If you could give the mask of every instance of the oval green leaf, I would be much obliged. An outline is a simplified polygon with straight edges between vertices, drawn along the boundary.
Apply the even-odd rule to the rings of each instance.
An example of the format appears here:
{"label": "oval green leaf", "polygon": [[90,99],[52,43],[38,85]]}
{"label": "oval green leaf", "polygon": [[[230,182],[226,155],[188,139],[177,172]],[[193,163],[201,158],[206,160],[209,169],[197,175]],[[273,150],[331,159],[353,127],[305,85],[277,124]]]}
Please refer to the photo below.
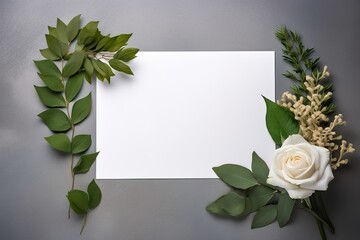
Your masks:
{"label": "oval green leaf", "polygon": [[98,21],[91,21],[80,30],[78,37],[78,44],[81,45],[86,45],[93,40],[95,35],[97,31]]}
{"label": "oval green leaf", "polygon": [[[93,76],[94,68],[90,60],[86,57],[83,64],[86,72],[89,78],[87,78],[87,80],[91,85],[91,77]],[[86,75],[85,76],[86,78]]]}
{"label": "oval green leaf", "polygon": [[63,69],[62,74],[64,77],[68,77],[73,75],[74,74],[81,68],[85,55],[86,54],[82,51],[75,51],[71,56],[67,63],[65,65]]}
{"label": "oval green leaf", "polygon": [[233,216],[240,216],[245,210],[246,209],[245,204],[246,204],[245,197],[241,196],[234,192],[231,192],[223,196],[216,200],[217,203],[219,207],[223,209],[228,215]]}
{"label": "oval green leaf", "polygon": [[95,161],[99,152],[94,153],[85,155],[82,155],[76,165],[73,169],[74,174],[81,174],[86,173],[88,172]]}
{"label": "oval green leaf", "polygon": [[68,43],[68,41],[66,33],[66,24],[63,22],[58,18],[57,19],[57,23],[56,27],[57,35],[58,40],[64,43]]}
{"label": "oval green leaf", "polygon": [[53,53],[57,56],[61,58],[63,56],[62,52],[62,48],[60,42],[57,38],[52,35],[46,34],[45,36],[48,47],[52,53]]}
{"label": "oval green leaf", "polygon": [[282,227],[286,225],[289,221],[295,204],[295,200],[289,197],[288,193],[286,192],[282,192],[284,193],[281,193],[278,201],[277,214],[277,220],[280,227]]}
{"label": "oval green leaf", "polygon": [[50,90],[46,87],[42,87],[34,86],[39,97],[41,101],[45,106],[50,107],[65,107],[65,102],[63,97],[61,93],[54,92]]}
{"label": "oval green leaf", "polygon": [[60,133],[62,134],[55,134],[51,136],[47,137],[45,137],[46,141],[50,144],[50,146],[57,150],[62,152],[69,153],[71,152],[71,144],[69,138],[66,134]]}
{"label": "oval green leaf", "polygon": [[87,190],[89,197],[89,208],[92,209],[96,208],[100,203],[102,198],[102,194],[100,189],[96,183],[94,179],[93,179],[89,185]]}
{"label": "oval green leaf", "polygon": [[85,135],[78,135],[73,138],[71,145],[71,150],[73,154],[77,154],[86,151],[91,145],[92,144],[91,135],[87,135],[83,134]]}
{"label": "oval green leaf", "polygon": [[133,73],[128,65],[125,64],[121,61],[117,59],[113,59],[109,60],[109,63],[112,68],[118,71],[129,75],[133,75]]}
{"label": "oval green leaf", "polygon": [[74,190],[69,191],[67,197],[69,201],[71,207],[74,211],[75,212],[80,215],[82,214],[86,214],[88,212],[89,208],[89,201],[87,193],[83,191],[77,190],[76,189]]}
{"label": "oval green leaf", "polygon": [[87,96],[75,102],[72,109],[71,121],[73,124],[77,124],[81,122],[85,119],[86,119],[89,114],[90,114],[91,108],[91,94],[90,92]]}
{"label": "oval green leaf", "polygon": [[253,219],[251,227],[252,229],[259,228],[266,226],[272,223],[276,220],[277,214],[277,206],[275,205],[268,205],[263,207],[255,214],[255,215]]}
{"label": "oval green leaf", "polygon": [[253,174],[257,180],[263,183],[265,183],[268,177],[269,173],[269,169],[265,161],[259,157],[255,151],[252,154],[252,170]]}
{"label": "oval green leaf", "polygon": [[53,91],[58,92],[62,92],[64,91],[64,87],[61,81],[62,80],[57,77],[52,75],[46,75],[38,73],[39,76],[43,81],[48,88]]}
{"label": "oval green leaf", "polygon": [[40,117],[50,130],[57,132],[64,132],[68,130],[72,127],[71,123],[69,119],[63,111],[56,109],[50,109],[43,112],[38,115]]}
{"label": "oval green leaf", "polygon": [[248,169],[242,166],[233,164],[226,164],[221,166],[212,168],[214,171],[220,179],[230,186],[241,189],[247,189],[258,184],[257,180],[254,177],[251,171]]}
{"label": "oval green leaf", "polygon": [[42,60],[38,61],[34,61],[34,62],[38,69],[41,74],[46,75],[52,75],[61,79],[62,76],[60,71],[58,67],[52,62],[54,61],[48,60]]}
{"label": "oval green leaf", "polygon": [[270,135],[273,139],[276,144],[281,145],[283,140],[289,136],[293,134],[299,134],[299,124],[297,120],[296,120],[291,112],[275,103],[265,97],[263,97],[265,101],[266,105],[266,125]]}
{"label": "oval green leaf", "polygon": [[68,102],[70,102],[77,96],[80,91],[83,84],[84,77],[83,73],[79,73],[75,75],[74,75],[68,79],[68,80],[65,87],[65,95]]}
{"label": "oval green leaf", "polygon": [[60,57],[56,56],[53,52],[49,51],[51,50],[47,48],[45,49],[40,49],[40,52],[43,57],[47,59],[55,61],[60,59]]}

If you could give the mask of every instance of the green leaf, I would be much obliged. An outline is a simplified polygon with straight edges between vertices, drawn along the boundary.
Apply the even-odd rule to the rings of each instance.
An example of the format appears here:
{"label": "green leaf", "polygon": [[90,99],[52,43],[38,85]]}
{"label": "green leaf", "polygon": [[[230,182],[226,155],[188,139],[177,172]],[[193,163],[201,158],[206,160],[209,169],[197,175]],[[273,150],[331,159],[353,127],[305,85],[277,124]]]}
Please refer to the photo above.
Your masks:
{"label": "green leaf", "polygon": [[71,42],[74,40],[78,33],[80,28],[80,16],[82,15],[77,15],[70,21],[66,27],[66,33],[68,41]]}
{"label": "green leaf", "polygon": [[268,205],[263,207],[255,214],[255,215],[253,219],[251,227],[252,229],[256,228],[260,228],[268,225],[275,221],[277,216],[277,206],[275,205]]}
{"label": "green leaf", "polygon": [[250,189],[248,196],[249,200],[250,200],[251,204],[252,211],[258,210],[261,206],[262,207],[270,201],[273,197],[275,193],[275,191],[265,186],[261,185],[258,185]]}
{"label": "green leaf", "polygon": [[89,185],[87,190],[89,197],[89,208],[92,209],[96,208],[100,203],[102,198],[102,194],[100,189],[96,183],[94,179],[93,179]]}
{"label": "green leaf", "polygon": [[126,45],[127,42],[132,35],[133,34],[121,34],[117,36],[111,46],[108,50],[108,51],[113,52],[117,51],[118,50],[125,45]]}
{"label": "green leaf", "polygon": [[85,58],[84,62],[83,64],[86,72],[89,77],[88,83],[89,82],[91,85],[91,77],[93,76],[94,68],[91,62],[88,58]]}
{"label": "green leaf", "polygon": [[49,34],[56,38],[59,37],[57,35],[57,31],[55,27],[48,26],[48,28]]}
{"label": "green leaf", "polygon": [[284,193],[281,193],[278,201],[277,214],[277,220],[280,227],[281,227],[285,226],[288,222],[291,216],[295,204],[295,200],[289,197],[288,193],[286,192],[282,192]]}
{"label": "green leaf", "polygon": [[269,174],[269,169],[267,165],[264,160],[259,157],[255,151],[252,154],[252,170],[253,174],[258,181],[265,183]]}
{"label": "green leaf", "polygon": [[104,36],[97,44],[95,50],[93,51],[97,52],[103,49],[105,45],[109,42],[111,38],[108,36]]}
{"label": "green leaf", "polygon": [[265,97],[263,97],[265,101],[267,109],[266,116],[266,125],[269,132],[271,136],[276,144],[281,145],[282,143],[282,139],[286,139],[290,135],[299,133],[299,123],[295,119],[292,113],[284,108],[273,102]]}
{"label": "green leaf", "polygon": [[78,135],[73,138],[71,145],[72,153],[75,154],[77,154],[86,151],[91,145],[92,144],[91,135],[87,135],[83,134],[85,135]]}
{"label": "green leaf", "polygon": [[136,54],[138,53],[139,49],[135,48],[128,48],[124,49],[120,49],[114,56],[115,59],[117,59],[121,60],[125,62],[127,62],[135,58],[136,58]]}
{"label": "green leaf", "polygon": [[34,86],[39,97],[41,101],[45,106],[50,107],[65,107],[65,102],[63,97],[60,93],[54,92],[50,90],[46,87],[39,87],[34,85]]}
{"label": "green leaf", "polygon": [[40,49],[40,52],[43,57],[47,59],[55,61],[55,60],[59,60],[60,58],[60,57],[55,55],[54,53],[50,51],[51,50],[47,48],[45,49]]}
{"label": "green leaf", "polygon": [[206,208],[207,211],[213,214],[219,215],[222,216],[228,215],[226,211],[222,209],[216,201],[214,202],[209,204]]}
{"label": "green leaf", "polygon": [[86,173],[88,172],[95,161],[99,153],[100,152],[98,152],[94,153],[85,155],[82,155],[74,168],[73,167],[74,174],[81,174]]}
{"label": "green leaf", "polygon": [[34,62],[38,69],[41,74],[46,75],[52,75],[57,77],[60,78],[62,77],[61,73],[57,66],[50,60],[41,60],[39,61],[34,61]]}
{"label": "green leaf", "polygon": [[61,81],[62,80],[57,77],[52,75],[46,75],[39,73],[38,74],[39,76],[43,81],[47,87],[53,91],[58,92],[62,92],[64,91],[64,87]]}
{"label": "green leaf", "polygon": [[64,132],[70,129],[72,126],[70,121],[64,112],[60,110],[56,109],[50,109],[43,112],[38,115],[40,117],[50,130],[58,132]]}
{"label": "green leaf", "polygon": [[75,103],[73,106],[72,111],[71,120],[73,124],[77,124],[84,120],[89,114],[91,110],[91,94],[90,92],[87,96],[75,102]]}
{"label": "green leaf", "polygon": [[112,59],[108,61],[110,62],[109,63],[112,68],[120,72],[122,72],[129,75],[133,75],[133,73],[128,65],[125,64],[121,61],[117,59]]}
{"label": "green leaf", "polygon": [[45,35],[47,44],[50,51],[54,53],[56,56],[61,57],[63,56],[62,49],[62,47],[59,40],[53,36],[48,34]]}
{"label": "green leaf", "polygon": [[81,45],[86,45],[93,40],[95,35],[97,32],[98,21],[92,21],[90,22],[80,30],[78,37],[78,44]]}
{"label": "green leaf", "polygon": [[69,191],[67,197],[69,201],[71,207],[74,211],[75,212],[80,215],[81,214],[85,214],[88,212],[89,208],[89,201],[87,193],[79,190],[74,189],[76,190],[73,190]]}
{"label": "green leaf", "polygon": [[83,73],[79,73],[75,75],[74,75],[68,79],[68,80],[65,87],[65,95],[68,102],[71,102],[78,94],[81,89],[83,83],[84,77]]}
{"label": "green leaf", "polygon": [[245,210],[245,197],[238,194],[234,192],[231,192],[223,196],[216,200],[216,202],[220,208],[222,208],[228,215],[233,216],[240,216]]}
{"label": "green leaf", "polygon": [[62,72],[63,76],[66,77],[72,76],[74,74],[80,69],[84,60],[85,54],[83,51],[75,51],[71,56],[69,60],[65,65]]}
{"label": "green leaf", "polygon": [[66,134],[60,133],[62,134],[55,134],[51,136],[47,137],[45,137],[46,141],[55,149],[62,152],[69,153],[71,152],[71,144],[69,138]]}
{"label": "green leaf", "polygon": [[63,22],[58,18],[57,19],[57,26],[56,24],[57,36],[58,40],[64,43],[68,43],[68,41],[66,33],[66,24]]}
{"label": "green leaf", "polygon": [[109,66],[101,61],[96,59],[92,59],[92,62],[95,70],[101,75],[108,80],[109,83],[110,81],[110,76],[114,76],[114,74]]}
{"label": "green leaf", "polygon": [[257,180],[254,177],[251,171],[245,167],[233,164],[226,164],[221,166],[212,168],[214,171],[220,179],[230,186],[241,189],[247,189],[258,184]]}

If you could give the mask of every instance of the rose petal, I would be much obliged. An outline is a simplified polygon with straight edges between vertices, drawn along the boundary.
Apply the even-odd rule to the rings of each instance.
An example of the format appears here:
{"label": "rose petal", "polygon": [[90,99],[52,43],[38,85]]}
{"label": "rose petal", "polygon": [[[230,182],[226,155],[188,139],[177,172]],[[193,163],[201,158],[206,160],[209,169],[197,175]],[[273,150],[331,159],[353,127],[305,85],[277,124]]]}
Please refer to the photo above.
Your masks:
{"label": "rose petal", "polygon": [[282,178],[278,176],[270,169],[269,175],[266,181],[267,183],[271,185],[276,186],[287,189],[297,189],[298,187],[286,181]]}
{"label": "rose petal", "polygon": [[313,183],[306,183],[299,186],[302,188],[303,188],[315,190],[320,190],[324,191],[327,190],[329,182],[333,179],[334,179],[333,173],[331,168],[330,165],[328,165],[325,170],[323,174],[319,180]]}
{"label": "rose petal", "polygon": [[312,190],[297,188],[299,189],[293,190],[287,190],[288,194],[289,194],[290,198],[295,199],[302,199],[306,198],[310,196],[314,193],[314,190]]}

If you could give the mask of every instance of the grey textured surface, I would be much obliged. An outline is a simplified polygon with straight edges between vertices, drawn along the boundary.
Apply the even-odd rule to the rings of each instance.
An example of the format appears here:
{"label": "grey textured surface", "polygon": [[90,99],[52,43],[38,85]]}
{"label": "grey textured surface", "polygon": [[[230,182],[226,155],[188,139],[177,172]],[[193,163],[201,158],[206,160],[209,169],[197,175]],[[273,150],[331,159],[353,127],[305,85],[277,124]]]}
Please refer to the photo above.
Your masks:
{"label": "grey textured surface", "polygon": [[[316,225],[312,217],[298,210],[287,227],[280,229],[274,224],[260,230],[250,230],[251,217],[238,221],[216,218],[203,210],[208,203],[228,190],[219,180],[114,180],[98,181],[104,193],[102,204],[89,217],[84,235],[79,236],[81,221],[76,218],[68,220],[66,216],[67,202],[65,195],[70,183],[69,162],[49,148],[43,139],[49,132],[36,116],[43,108],[38,99],[32,85],[40,83],[32,59],[40,59],[39,49],[45,46],[44,36],[48,25],[55,25],[57,16],[66,22],[76,15],[82,12],[84,22],[100,19],[100,27],[104,33],[134,32],[130,45],[146,50],[276,50],[276,65],[277,97],[288,88],[289,82],[281,77],[287,66],[282,62],[280,45],[275,39],[273,33],[277,27],[285,24],[301,33],[307,45],[315,48],[323,63],[329,66],[336,91],[335,102],[347,120],[348,126],[340,131],[358,147],[360,146],[360,127],[357,123],[360,116],[359,73],[360,2],[355,0],[332,1],[324,0],[257,0],[237,1],[233,0],[133,1],[89,1],[52,0],[12,1],[2,0],[0,4],[0,70],[1,74],[0,89],[0,239],[9,240],[34,239],[38,240],[65,239],[184,240],[206,239],[210,240],[227,239],[290,239],[294,240],[319,239]],[[360,189],[358,185],[360,177],[359,153],[352,155],[350,164],[335,173],[335,178],[326,194],[328,212],[337,230],[335,235],[329,235],[329,239],[358,239],[360,234],[358,225]],[[95,133],[95,110],[81,127],[80,131]],[[94,170],[86,176],[80,176],[80,180],[89,180],[96,175]],[[92,85],[86,89],[95,89]]]}

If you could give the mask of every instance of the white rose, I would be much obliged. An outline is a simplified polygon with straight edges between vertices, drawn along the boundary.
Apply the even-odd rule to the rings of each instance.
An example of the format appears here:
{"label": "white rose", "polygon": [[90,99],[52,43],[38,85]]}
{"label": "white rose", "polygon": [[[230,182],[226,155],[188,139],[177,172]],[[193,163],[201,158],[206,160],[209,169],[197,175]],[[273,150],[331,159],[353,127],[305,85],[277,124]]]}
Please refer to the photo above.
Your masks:
{"label": "white rose", "polygon": [[275,150],[272,163],[267,181],[270,184],[274,186],[278,186],[286,189],[292,199],[303,199],[309,197],[316,190],[327,190],[328,184],[334,177],[329,162],[329,150],[325,148],[309,144],[301,135],[296,134],[288,137],[284,142],[281,148]]}

